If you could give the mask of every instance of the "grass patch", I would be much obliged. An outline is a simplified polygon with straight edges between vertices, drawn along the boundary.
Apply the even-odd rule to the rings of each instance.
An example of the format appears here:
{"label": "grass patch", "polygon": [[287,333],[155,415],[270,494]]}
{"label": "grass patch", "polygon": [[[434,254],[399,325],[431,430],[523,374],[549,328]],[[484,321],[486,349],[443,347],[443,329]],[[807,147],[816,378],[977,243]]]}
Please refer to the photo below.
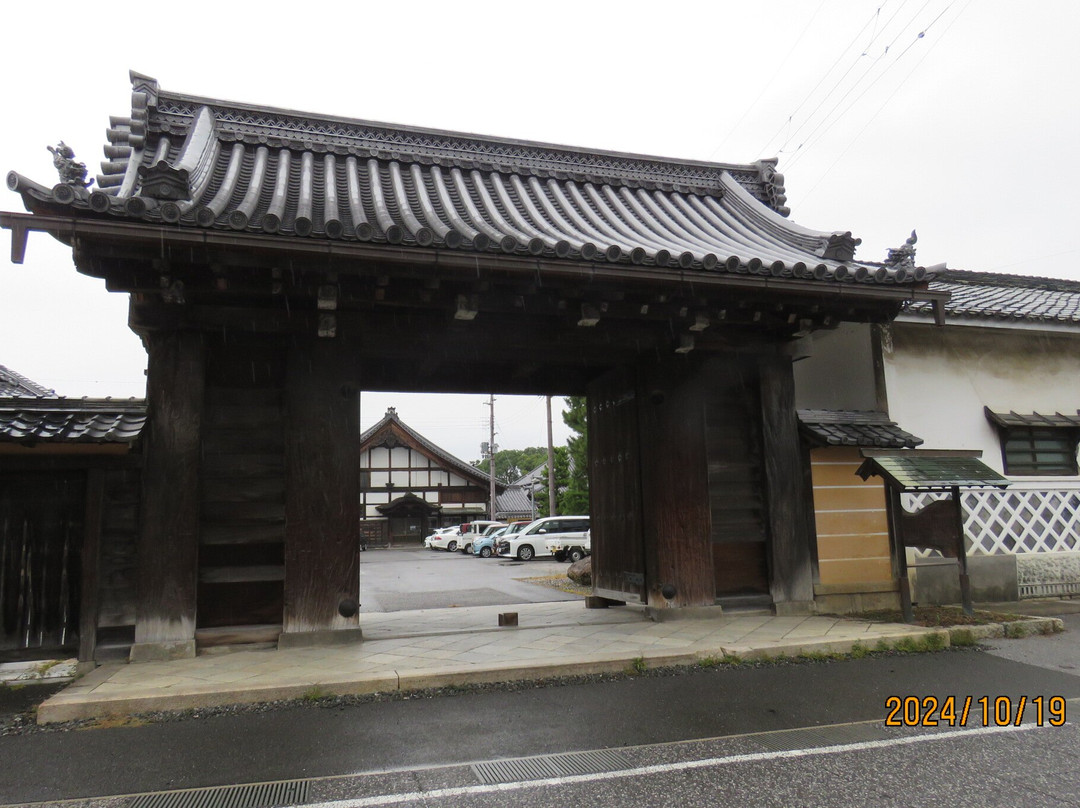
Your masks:
{"label": "grass patch", "polygon": [[821,662],[838,660],[846,658],[848,655],[839,652],[819,651],[807,651],[797,655],[796,660],[800,661],[815,662]]}
{"label": "grass patch", "polygon": [[[913,608],[914,625],[929,627],[947,627],[1012,622],[1027,619],[1022,615],[977,610],[972,616],[965,615],[960,607],[938,606],[917,606]],[[881,622],[904,623],[903,615],[901,609],[882,609],[848,614],[845,617],[873,622]]]}
{"label": "grass patch", "polygon": [[320,685],[316,685],[300,696],[300,700],[307,703],[315,703],[332,697],[332,694],[325,690]]}
{"label": "grass patch", "polygon": [[969,629],[959,627],[951,633],[950,641],[952,646],[961,647],[970,647],[978,644],[978,640],[973,632]]}
{"label": "grass patch", "polygon": [[643,657],[640,656],[633,659],[630,664],[629,672],[636,675],[644,674],[647,670],[647,666]]}
{"label": "grass patch", "polygon": [[111,716],[94,719],[77,727],[78,730],[90,730],[124,728],[140,727],[150,724],[149,719],[134,715],[126,716]]}
{"label": "grass patch", "polygon": [[712,668],[724,666],[739,665],[744,661],[737,655],[725,653],[721,656],[706,656],[699,659],[697,665],[702,668]]}

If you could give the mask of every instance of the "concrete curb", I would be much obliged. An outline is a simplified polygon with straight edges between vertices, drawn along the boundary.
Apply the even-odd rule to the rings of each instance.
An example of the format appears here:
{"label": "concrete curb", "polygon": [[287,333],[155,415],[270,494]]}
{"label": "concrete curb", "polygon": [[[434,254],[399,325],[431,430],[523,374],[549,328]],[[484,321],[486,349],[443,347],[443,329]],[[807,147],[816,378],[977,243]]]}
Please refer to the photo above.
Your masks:
{"label": "concrete curb", "polygon": [[[113,719],[146,713],[300,699],[315,699],[325,696],[365,695],[506,682],[526,682],[573,676],[632,673],[643,669],[669,667],[709,667],[727,657],[749,660],[822,653],[839,654],[850,653],[859,640],[855,638],[829,641],[811,641],[803,643],[781,642],[767,648],[721,647],[674,654],[653,650],[628,651],[606,656],[584,656],[576,660],[531,664],[514,663],[425,670],[421,669],[399,670],[376,674],[359,674],[354,678],[224,689],[216,686],[189,687],[182,693],[140,693],[136,685],[121,693],[102,695],[91,701],[87,699],[87,692],[107,682],[121,663],[103,666],[77,682],[73,687],[54,696],[38,707],[37,723],[44,725],[78,720]],[[943,634],[948,645],[947,631],[904,628],[873,639],[875,644],[882,640],[891,647],[901,640],[918,643],[923,637]],[[867,650],[875,650],[876,645],[864,644]]]}
{"label": "concrete curb", "polygon": [[39,724],[126,717],[142,713],[291,700],[316,699],[326,696],[366,695],[505,682],[525,682],[577,676],[628,673],[660,667],[712,667],[732,662],[851,654],[855,650],[873,651],[890,649],[925,651],[975,644],[982,640],[1048,634],[1064,630],[1060,618],[1034,617],[1015,622],[953,627],[947,629],[900,626],[870,637],[854,636],[848,631],[836,639],[821,639],[820,635],[801,642],[792,637],[772,643],[759,641],[754,646],[726,645],[672,654],[659,649],[635,649],[632,642],[614,655],[583,654],[574,659],[532,663],[518,662],[386,670],[341,678],[340,672],[323,679],[316,675],[290,682],[232,687],[209,685],[187,686],[183,692],[152,692],[137,685],[123,686],[110,683],[110,678],[127,664],[109,662],[41,704],[36,717]]}

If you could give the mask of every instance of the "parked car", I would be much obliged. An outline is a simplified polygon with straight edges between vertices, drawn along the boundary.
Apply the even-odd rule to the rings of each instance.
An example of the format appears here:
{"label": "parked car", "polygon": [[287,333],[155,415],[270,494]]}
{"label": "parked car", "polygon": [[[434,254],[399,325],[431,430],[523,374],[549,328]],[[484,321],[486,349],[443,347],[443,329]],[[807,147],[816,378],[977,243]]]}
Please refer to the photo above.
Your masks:
{"label": "parked car", "polygon": [[456,550],[460,541],[459,526],[451,526],[453,527],[442,528],[437,530],[432,534],[425,538],[424,542],[424,546],[431,550],[440,549],[450,551]]}
{"label": "parked car", "polygon": [[566,534],[546,540],[547,550],[554,556],[557,561],[565,561],[576,562],[591,554],[591,530],[586,530],[583,536],[579,539],[573,538]]}
{"label": "parked car", "polygon": [[460,526],[460,538],[458,542],[458,548],[464,553],[472,552],[472,545],[474,540],[482,536],[487,529],[493,526],[500,527],[506,526],[505,523],[489,520],[476,520],[472,522],[464,523]]}
{"label": "parked car", "polygon": [[495,546],[500,539],[511,536],[530,524],[529,520],[513,522],[509,525],[488,533],[473,542],[473,554],[482,558],[489,558],[495,555]]}
{"label": "parked car", "polygon": [[546,542],[550,539],[555,539],[581,541],[585,532],[589,530],[589,516],[566,516],[546,517],[533,521],[518,533],[501,539],[497,547],[499,556],[514,557],[526,561],[538,556],[547,556],[551,554]]}

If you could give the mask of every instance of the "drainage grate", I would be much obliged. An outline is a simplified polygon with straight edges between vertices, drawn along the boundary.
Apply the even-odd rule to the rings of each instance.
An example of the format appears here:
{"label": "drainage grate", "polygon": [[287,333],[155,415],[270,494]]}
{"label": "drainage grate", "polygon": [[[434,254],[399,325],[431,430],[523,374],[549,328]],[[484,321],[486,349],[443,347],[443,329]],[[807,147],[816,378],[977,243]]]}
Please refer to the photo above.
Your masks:
{"label": "drainage grate", "polygon": [[308,798],[309,780],[291,780],[247,785],[216,787],[149,793],[138,796],[128,808],[269,808],[305,803]]}
{"label": "drainage grate", "polygon": [[871,722],[782,731],[763,733],[752,736],[750,739],[761,746],[767,751],[785,751],[884,740],[891,737],[880,722]]}
{"label": "drainage grate", "polygon": [[506,783],[623,770],[631,767],[629,763],[621,754],[605,750],[511,759],[471,765],[474,774],[484,784]]}

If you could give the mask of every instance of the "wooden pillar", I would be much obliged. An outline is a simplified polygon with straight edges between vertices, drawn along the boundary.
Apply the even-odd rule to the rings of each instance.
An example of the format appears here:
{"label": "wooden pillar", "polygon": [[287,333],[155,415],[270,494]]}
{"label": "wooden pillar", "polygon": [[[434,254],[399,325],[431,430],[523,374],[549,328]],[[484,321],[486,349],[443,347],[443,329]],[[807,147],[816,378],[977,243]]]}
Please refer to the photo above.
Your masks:
{"label": "wooden pillar", "polygon": [[289,350],[286,369],[285,472],[286,501],[284,621],[279,647],[359,639],[359,444],[359,407],[354,358],[358,353],[340,338],[297,338]]}
{"label": "wooden pillar", "polygon": [[197,564],[200,511],[200,438],[205,379],[205,350],[202,335],[191,331],[151,332],[144,337],[148,352],[147,423],[143,432],[145,452],[142,480],[141,528],[138,539],[138,584],[135,645],[131,649],[131,661],[186,657],[195,655]]}
{"label": "wooden pillar", "polygon": [[92,669],[95,653],[99,603],[101,534],[104,508],[105,482],[105,470],[95,468],[87,471],[84,522],[84,534],[81,555],[81,589],[79,623],[79,643],[78,662]]}
{"label": "wooden pillar", "polygon": [[810,539],[807,530],[811,494],[805,488],[794,398],[794,384],[791,360],[785,356],[764,356],[759,362],[764,453],[770,535],[770,588],[777,614],[808,612],[813,610],[814,598]]}

